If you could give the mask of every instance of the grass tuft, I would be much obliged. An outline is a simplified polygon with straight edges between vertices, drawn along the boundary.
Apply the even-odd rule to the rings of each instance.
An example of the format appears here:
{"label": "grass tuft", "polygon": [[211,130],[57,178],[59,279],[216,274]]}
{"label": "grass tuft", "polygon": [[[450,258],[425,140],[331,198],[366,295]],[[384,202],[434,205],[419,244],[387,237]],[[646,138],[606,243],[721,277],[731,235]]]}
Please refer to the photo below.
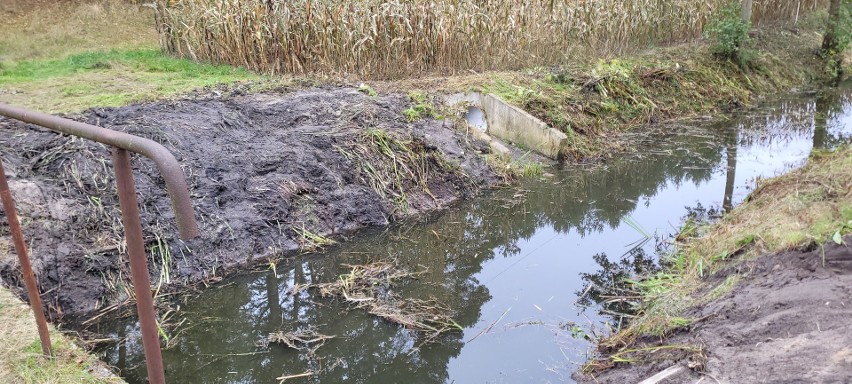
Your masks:
{"label": "grass tuft", "polygon": [[434,177],[456,177],[468,179],[460,167],[449,162],[441,152],[433,148],[427,148],[421,140],[415,137],[404,138],[381,129],[373,128],[363,132],[352,145],[335,147],[345,158],[360,167],[359,177],[377,193],[385,201],[391,201],[396,215],[408,212],[412,207],[412,198],[419,195],[424,195],[428,198],[435,199],[429,189],[430,179]]}
{"label": "grass tuft", "polygon": [[46,359],[41,353],[41,346],[32,312],[28,305],[21,302],[11,292],[0,286],[0,350],[0,383],[92,383],[120,383],[124,382],[104,369],[94,357],[89,355],[83,350],[70,342],[60,333],[52,329],[51,336],[55,357]]}

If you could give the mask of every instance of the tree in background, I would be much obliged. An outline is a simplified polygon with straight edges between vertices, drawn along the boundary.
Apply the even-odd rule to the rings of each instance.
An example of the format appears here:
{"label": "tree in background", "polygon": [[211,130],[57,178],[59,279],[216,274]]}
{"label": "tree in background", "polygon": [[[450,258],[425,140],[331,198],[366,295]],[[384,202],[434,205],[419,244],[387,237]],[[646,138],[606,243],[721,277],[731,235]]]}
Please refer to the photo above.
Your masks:
{"label": "tree in background", "polygon": [[750,25],[752,13],[752,7],[753,1],[751,0],[744,0],[742,1],[741,12],[741,17],[743,22]]}
{"label": "tree in background", "polygon": [[751,6],[746,4],[749,0],[740,4],[734,1],[719,9],[705,27],[705,35],[713,41],[710,47],[710,51],[719,58],[732,61],[744,69],[753,66],[756,53],[748,47],[751,41],[748,33],[751,26],[750,20],[752,16],[743,13],[751,13]]}
{"label": "tree in background", "polygon": [[831,0],[829,7],[829,16],[821,49],[821,53],[826,62],[826,70],[833,80],[839,81],[842,76],[842,66],[843,52],[849,45],[852,35],[852,17],[850,17],[850,8],[852,8],[852,0]]}

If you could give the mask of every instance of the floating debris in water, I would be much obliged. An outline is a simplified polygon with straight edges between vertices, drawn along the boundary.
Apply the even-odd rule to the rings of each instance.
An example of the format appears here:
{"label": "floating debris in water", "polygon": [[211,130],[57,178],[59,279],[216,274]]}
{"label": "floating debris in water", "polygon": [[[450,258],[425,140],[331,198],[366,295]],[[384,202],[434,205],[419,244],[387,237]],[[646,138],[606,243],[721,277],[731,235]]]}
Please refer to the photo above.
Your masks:
{"label": "floating debris in water", "polygon": [[327,340],[338,337],[334,335],[325,335],[317,332],[312,328],[303,330],[299,330],[292,332],[286,332],[280,331],[269,334],[267,338],[261,341],[261,346],[266,347],[271,343],[276,343],[285,345],[291,348],[307,354],[312,357],[317,350],[325,344]]}
{"label": "floating debris in water", "polygon": [[421,339],[422,343],[429,343],[434,341],[442,334],[453,331],[461,331],[463,328],[453,320],[451,308],[433,298],[426,299],[402,298],[392,293],[389,289],[394,282],[406,278],[411,278],[425,273],[426,269],[416,272],[410,272],[401,267],[398,260],[376,262],[363,265],[346,265],[351,268],[350,273],[341,275],[337,281],[333,282],[308,285],[302,288],[315,290],[325,297],[338,297],[357,308],[365,309],[371,314],[400,325],[416,333]]}

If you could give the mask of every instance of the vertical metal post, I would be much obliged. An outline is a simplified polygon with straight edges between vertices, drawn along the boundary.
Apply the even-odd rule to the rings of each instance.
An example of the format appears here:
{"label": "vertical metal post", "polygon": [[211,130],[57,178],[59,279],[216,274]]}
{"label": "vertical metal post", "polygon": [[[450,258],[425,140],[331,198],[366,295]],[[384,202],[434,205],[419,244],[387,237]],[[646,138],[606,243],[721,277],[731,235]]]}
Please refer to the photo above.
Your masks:
{"label": "vertical metal post", "polygon": [[18,256],[25,285],[30,303],[33,311],[37,326],[43,354],[46,356],[52,356],[53,354],[48,327],[36,279],[30,263],[27,247],[23,235],[15,207],[13,198],[10,191],[2,162],[0,160],[0,196],[4,209],[13,239],[15,249]]}
{"label": "vertical metal post", "polygon": [[136,295],[136,305],[139,318],[149,384],[165,384],[164,370],[149,276],[148,269],[135,186],[128,151],[118,148],[113,148],[113,158],[116,175],[117,188],[131,271],[131,277]]}

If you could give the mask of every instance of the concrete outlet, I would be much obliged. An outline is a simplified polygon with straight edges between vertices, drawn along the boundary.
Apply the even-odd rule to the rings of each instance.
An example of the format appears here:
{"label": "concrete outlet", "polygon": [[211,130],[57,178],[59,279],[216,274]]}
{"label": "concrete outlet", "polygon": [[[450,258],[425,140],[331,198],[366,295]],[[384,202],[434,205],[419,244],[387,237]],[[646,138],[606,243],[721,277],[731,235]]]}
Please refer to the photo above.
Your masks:
{"label": "concrete outlet", "polygon": [[[448,105],[455,105],[464,103],[470,106],[466,118],[473,134],[476,138],[488,142],[493,152],[498,154],[502,157],[509,157],[511,151],[493,137],[533,151],[552,159],[559,160],[562,148],[566,145],[567,137],[564,133],[549,127],[542,121],[523,110],[509,104],[492,94],[483,95],[478,93],[460,93],[447,96],[444,101]],[[483,125],[482,117],[483,113],[485,118]]]}
{"label": "concrete outlet", "polygon": [[540,120],[521,109],[505,102],[493,94],[486,94],[482,99],[482,107],[485,113],[488,126],[487,132],[494,137],[525,147],[552,159],[558,160],[562,149],[567,140],[567,135],[550,127]]}

